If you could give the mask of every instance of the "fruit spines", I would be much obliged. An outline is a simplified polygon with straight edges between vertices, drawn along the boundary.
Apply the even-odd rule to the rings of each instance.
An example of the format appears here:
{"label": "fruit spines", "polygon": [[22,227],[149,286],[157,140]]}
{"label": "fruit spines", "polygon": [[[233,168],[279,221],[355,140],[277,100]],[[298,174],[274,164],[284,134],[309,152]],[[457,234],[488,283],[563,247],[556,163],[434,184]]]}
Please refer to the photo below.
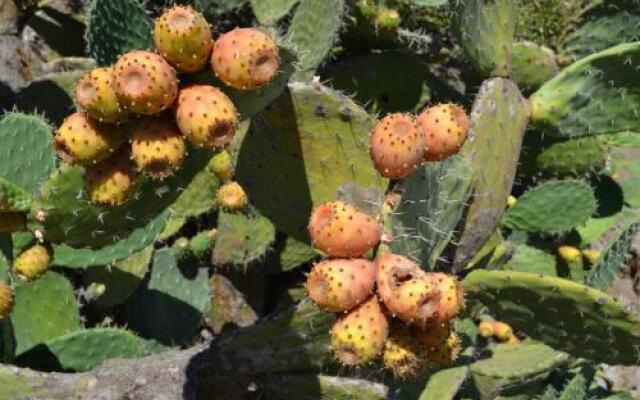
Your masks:
{"label": "fruit spines", "polygon": [[96,68],[83,75],[77,83],[75,90],[75,99],[77,103],[87,114],[101,122],[107,122],[114,123],[126,121],[130,115],[119,102],[114,89],[114,80],[113,67],[108,67]]}
{"label": "fruit spines", "polygon": [[353,366],[362,365],[371,362],[381,354],[384,347],[384,343],[387,338],[389,330],[388,320],[376,296],[371,296],[368,300],[350,311],[339,319],[333,326],[331,330],[331,345],[337,359],[344,365]]}
{"label": "fruit spines", "polygon": [[176,108],[176,122],[181,132],[196,146],[208,148],[214,150],[221,148],[229,143],[235,135],[239,122],[236,108],[229,98],[217,88],[207,85],[195,85],[182,89],[179,93]]}
{"label": "fruit spines", "polygon": [[52,252],[46,245],[37,244],[25,250],[16,257],[13,264],[13,273],[21,279],[29,281],[34,279],[43,274],[50,266],[52,258]]}
{"label": "fruit spines", "polygon": [[14,305],[14,296],[13,289],[9,285],[4,282],[0,282],[0,321],[6,319],[11,313],[13,309]]}
{"label": "fruit spines", "polygon": [[414,117],[410,114],[394,113],[386,116],[377,122],[373,129],[370,141],[370,154],[374,164],[379,173],[385,177],[393,179],[399,179],[407,177],[419,167],[423,160],[426,143],[424,133],[419,127]]}
{"label": "fruit spines", "polygon": [[123,148],[107,159],[88,167],[85,171],[84,179],[85,183],[85,188],[91,202],[98,205],[102,205],[114,207],[122,205],[129,199],[136,189],[138,178],[134,163],[130,158],[130,150]]}
{"label": "fruit spines", "polygon": [[215,75],[227,85],[239,90],[247,91],[254,90],[270,82],[278,72],[280,63],[278,48],[274,40],[267,34],[252,28],[238,28],[224,34],[218,38],[214,44],[211,60],[212,67]]}
{"label": "fruit spines", "polygon": [[322,309],[333,312],[340,312],[350,310],[365,301],[373,292],[375,285],[375,267],[371,261],[364,259],[334,259],[320,262],[315,265],[307,277],[306,288],[310,298]]}
{"label": "fruit spines", "polygon": [[385,343],[383,354],[383,364],[387,369],[391,370],[394,376],[401,379],[410,379],[415,378],[425,373],[429,367],[428,354],[428,348],[421,343],[413,332],[414,330],[405,324],[396,320],[391,325],[389,336]]}
{"label": "fruit spines", "polygon": [[125,141],[129,132],[129,128],[125,125],[116,125],[101,123],[91,118],[85,112],[76,112],[65,119],[57,131],[54,138],[54,142],[58,155],[62,161],[86,166],[105,159],[118,149],[121,144]]}
{"label": "fruit spines", "polygon": [[230,211],[238,211],[244,209],[248,203],[248,198],[245,191],[240,184],[234,181],[235,182],[227,182],[218,189],[217,196],[218,205],[224,209]]}
{"label": "fruit spines", "polygon": [[382,229],[379,223],[371,216],[357,210],[354,206],[342,201],[334,201],[321,204],[314,209],[310,218],[308,230],[313,242],[314,246],[329,256],[342,258],[351,257],[360,257],[379,243],[382,233]]}
{"label": "fruit spines", "polygon": [[209,60],[213,44],[211,32],[209,25],[202,14],[187,6],[173,6],[167,10],[156,20],[153,33],[156,50],[179,71],[187,73],[193,73],[202,70]]}
{"label": "fruit spines", "polygon": [[141,120],[134,128],[131,143],[131,155],[139,170],[154,179],[161,180],[172,175],[181,165],[186,155],[186,144],[182,135],[175,123],[163,117],[148,117]]}
{"label": "fruit spines", "polygon": [[128,110],[136,114],[150,115],[159,113],[172,105],[178,93],[178,81],[175,70],[164,58],[153,52],[142,50],[134,50],[121,56],[114,66],[114,88],[119,101]]}
{"label": "fruit spines", "polygon": [[441,161],[458,152],[466,138],[470,123],[469,117],[464,109],[456,104],[446,103],[426,108],[417,118],[418,123],[425,136],[425,141],[426,145],[423,158],[427,161]]}

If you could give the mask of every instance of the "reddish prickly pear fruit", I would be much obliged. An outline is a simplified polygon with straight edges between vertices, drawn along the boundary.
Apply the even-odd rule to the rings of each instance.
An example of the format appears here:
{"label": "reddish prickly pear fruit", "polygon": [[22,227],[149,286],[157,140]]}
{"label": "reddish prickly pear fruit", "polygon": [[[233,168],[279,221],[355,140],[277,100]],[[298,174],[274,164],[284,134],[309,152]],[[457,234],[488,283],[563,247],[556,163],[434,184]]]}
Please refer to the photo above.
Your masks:
{"label": "reddish prickly pear fruit", "polygon": [[134,113],[147,115],[156,114],[164,110],[173,104],[178,91],[178,80],[175,71],[167,61],[158,54],[142,50],[135,50],[121,55],[114,66],[115,82],[114,86],[116,94],[120,102],[125,108]]}
{"label": "reddish prickly pear fruit", "polygon": [[51,250],[47,247],[42,245],[34,245],[21,253],[15,260],[13,264],[13,273],[20,278],[24,280],[33,280],[45,272],[49,268],[52,258]]}
{"label": "reddish prickly pear fruit", "polygon": [[89,166],[85,171],[85,188],[89,196],[90,201],[94,204],[112,206],[112,207],[121,205],[126,202],[135,190],[138,179],[134,163],[130,158],[130,154],[128,150],[123,148],[110,157],[96,164]]}
{"label": "reddish prickly pear fruit", "polygon": [[[0,211],[0,234],[11,233],[22,231],[26,230],[26,213],[20,212],[4,212]],[[1,204],[0,205],[0,209],[2,209]]]}
{"label": "reddish prickly pear fruit", "polygon": [[364,259],[334,259],[323,261],[315,265],[308,276],[306,285],[309,296],[318,306],[328,311],[337,312],[349,310],[360,304],[370,296],[375,286],[375,267],[371,261]]}
{"label": "reddish prickly pear fruit", "polygon": [[387,309],[396,317],[404,321],[421,326],[427,324],[434,316],[437,311],[439,294],[435,286],[426,277],[426,273],[421,270],[419,266],[407,258],[393,254],[383,254],[376,259],[378,292]]}
{"label": "reddish prickly pear fruit", "polygon": [[460,339],[458,335],[450,329],[447,323],[430,327],[426,329],[414,329],[413,334],[427,350],[427,357],[429,362],[436,366],[442,367],[450,365],[456,360],[461,350]]}
{"label": "reddish prickly pear fruit", "polygon": [[458,152],[466,138],[470,122],[467,114],[463,108],[457,105],[456,104],[441,104],[425,109],[417,118],[419,124],[425,136],[426,146],[424,156],[426,161],[440,161]]}
{"label": "reddish prickly pear fruit", "polygon": [[65,119],[57,131],[54,140],[58,155],[63,161],[83,165],[88,165],[104,159],[110,156],[126,139],[130,129],[124,125],[118,126],[110,124],[104,124],[90,118],[86,113],[76,112]]}
{"label": "reddish prickly pear fruit", "polygon": [[375,296],[371,296],[368,300],[353,309],[339,319],[331,329],[331,343],[335,356],[342,364],[352,366],[365,364],[373,360],[381,354],[389,329],[387,317]]}
{"label": "reddish prickly pear fruit", "polygon": [[217,201],[222,208],[229,211],[236,211],[244,209],[248,203],[248,199],[246,193],[240,184],[236,182],[227,182],[218,189],[217,196]]}
{"label": "reddish prickly pear fruit", "polygon": [[437,303],[437,310],[432,319],[431,323],[436,324],[446,323],[457,315],[464,306],[464,290],[455,277],[441,273],[428,273],[427,278],[439,293],[439,299]]}
{"label": "reddish prickly pear fruit", "polygon": [[395,321],[391,326],[389,336],[385,343],[383,354],[383,363],[386,368],[391,370],[395,377],[402,379],[412,379],[424,374],[427,370],[429,365],[428,360],[428,349],[419,341],[413,333],[413,329],[401,322]]}
{"label": "reddish prickly pear fruit", "polygon": [[90,116],[102,122],[125,122],[129,117],[129,113],[121,105],[116,95],[113,84],[114,76],[112,67],[107,67],[103,68],[96,68],[85,74],[76,84],[75,95],[76,102]]}
{"label": "reddish prickly pear fruit", "polygon": [[203,15],[189,7],[179,6],[174,6],[167,10],[156,20],[153,35],[156,50],[179,71],[187,73],[192,73],[202,70],[209,60],[212,47],[212,37],[210,28]]}
{"label": "reddish prickly pear fruit", "polygon": [[175,123],[164,118],[160,117],[147,117],[139,122],[133,131],[131,151],[133,159],[138,167],[138,169],[149,176],[154,179],[163,179],[172,175],[177,168],[181,165],[185,157],[186,151],[186,145],[182,135]]}
{"label": "reddish prickly pear fruit", "polygon": [[268,35],[258,30],[250,28],[237,28],[220,36],[214,45],[211,61],[215,75],[226,84],[236,89],[245,91],[254,90],[268,83],[278,72],[280,63],[278,49],[274,40]]}
{"label": "reddish prickly pear fruit", "polygon": [[308,230],[315,247],[331,257],[360,257],[379,243],[382,233],[382,228],[371,216],[359,211],[353,206],[342,201],[335,201],[321,204],[315,208],[311,215]]}
{"label": "reddish prickly pear fruit", "polygon": [[395,113],[386,116],[376,123],[371,136],[370,153],[375,166],[379,173],[385,177],[393,179],[400,179],[411,175],[421,164],[424,156],[425,140],[424,135],[413,116],[407,114]]}
{"label": "reddish prickly pear fruit", "polygon": [[11,313],[13,309],[14,305],[14,296],[12,288],[4,282],[0,282],[0,321],[8,317]]}
{"label": "reddish prickly pear fruit", "polygon": [[238,120],[236,108],[228,97],[218,89],[212,86],[204,85],[194,85],[181,90],[178,96],[176,111],[176,121],[181,131],[191,142],[200,147],[205,147],[211,149],[218,149],[229,143],[233,138],[237,130]]}

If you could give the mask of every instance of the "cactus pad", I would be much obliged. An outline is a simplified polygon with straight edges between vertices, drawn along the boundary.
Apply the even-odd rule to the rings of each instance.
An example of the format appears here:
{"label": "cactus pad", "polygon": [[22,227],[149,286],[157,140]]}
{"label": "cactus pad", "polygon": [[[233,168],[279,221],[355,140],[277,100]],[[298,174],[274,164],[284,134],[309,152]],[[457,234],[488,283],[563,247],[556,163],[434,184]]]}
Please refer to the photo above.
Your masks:
{"label": "cactus pad", "polygon": [[251,0],[251,4],[254,14],[259,22],[264,25],[270,25],[276,22],[283,17],[288,14],[291,9],[297,4],[299,0]]}
{"label": "cactus pad", "polygon": [[438,371],[431,375],[430,376],[425,387],[418,400],[452,400],[455,398],[456,394],[470,374],[467,366],[459,366],[461,367],[448,368]]}
{"label": "cactus pad", "polygon": [[474,168],[473,198],[470,204],[454,261],[454,266],[460,267],[470,261],[476,253],[492,235],[504,213],[506,203],[513,185],[524,133],[528,120],[528,107],[517,87],[510,81],[500,78],[496,78],[484,82],[475,100],[471,114],[471,125],[468,138],[462,150],[462,155],[470,160],[472,166],[487,166],[483,168]]}
{"label": "cactus pad", "polygon": [[243,214],[220,211],[218,221],[218,233],[214,247],[212,257],[212,262],[219,265],[226,264],[245,265],[266,255],[270,245],[275,241],[275,227],[268,219],[261,215],[257,214],[249,216]]}
{"label": "cactus pad", "polygon": [[519,42],[514,45],[513,51],[512,68],[512,79],[522,90],[529,93],[535,90],[558,73],[559,69],[555,53],[549,48],[530,42]]}
{"label": "cactus pad", "polygon": [[487,271],[477,270],[468,275],[463,282],[468,292],[468,298],[482,303],[490,310],[491,314],[534,339],[543,341],[554,348],[572,355],[610,364],[637,364],[640,353],[638,346],[640,335],[640,317],[626,311],[608,294],[568,280],[525,272],[503,271]]}
{"label": "cactus pad", "polygon": [[28,211],[31,202],[31,198],[29,194],[25,192],[22,188],[1,177],[0,178],[0,212],[21,212]]}
{"label": "cactus pad", "polygon": [[555,233],[565,232],[582,225],[595,213],[597,206],[596,198],[592,189],[587,183],[577,180],[561,180],[557,181],[548,181],[529,190],[520,197],[515,205],[508,210],[503,221],[506,227],[531,232]]}

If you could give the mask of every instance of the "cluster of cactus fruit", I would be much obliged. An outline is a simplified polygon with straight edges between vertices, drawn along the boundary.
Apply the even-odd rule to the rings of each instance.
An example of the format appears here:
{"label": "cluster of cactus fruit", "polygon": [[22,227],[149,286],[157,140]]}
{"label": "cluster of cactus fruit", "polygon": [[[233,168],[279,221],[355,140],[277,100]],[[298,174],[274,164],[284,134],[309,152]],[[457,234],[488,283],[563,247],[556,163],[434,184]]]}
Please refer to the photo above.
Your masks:
{"label": "cluster of cactus fruit", "polygon": [[[18,88],[0,122],[0,352],[2,362],[48,371],[88,371],[109,359],[139,357],[213,338],[211,367],[206,374],[228,398],[247,398],[246,386],[268,399],[557,399],[629,399],[627,392],[603,384],[593,377],[603,364],[637,365],[640,317],[617,293],[629,280],[624,266],[640,228],[639,162],[640,88],[634,80],[640,60],[640,10],[635,2],[464,0],[208,0],[183,1],[91,0],[80,16],[61,19],[85,23],[86,54],[62,49],[29,84]],[[16,1],[16,31],[53,47],[42,23],[74,8],[65,0],[34,3]],[[0,391],[0,400],[38,391],[41,383],[10,374]],[[12,46],[11,34],[0,24],[0,46]],[[43,101],[59,98],[64,107]],[[9,8],[0,7],[0,22]]]}

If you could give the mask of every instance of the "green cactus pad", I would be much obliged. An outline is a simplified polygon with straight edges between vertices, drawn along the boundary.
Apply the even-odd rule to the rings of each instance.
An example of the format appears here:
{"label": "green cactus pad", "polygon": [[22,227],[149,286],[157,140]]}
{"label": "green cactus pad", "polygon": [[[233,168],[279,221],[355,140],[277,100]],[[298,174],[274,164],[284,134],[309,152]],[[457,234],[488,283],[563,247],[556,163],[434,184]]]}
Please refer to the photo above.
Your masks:
{"label": "green cactus pad", "polygon": [[333,201],[338,197],[340,189],[348,184],[362,188],[376,190],[381,194],[388,182],[379,176],[370,159],[368,151],[369,133],[374,121],[366,112],[347,97],[317,84],[291,83],[289,87],[291,96],[283,96],[264,113],[253,118],[251,127],[240,147],[236,167],[236,176],[257,209],[274,223],[279,230],[300,241],[309,242],[307,224],[313,206],[326,201]]}
{"label": "green cactus pad", "polygon": [[272,222],[260,214],[255,214],[250,216],[238,213],[232,213],[221,210],[218,217],[218,232],[212,255],[212,263],[219,265],[229,264],[242,265],[246,265],[253,261],[265,256],[270,246],[275,240],[275,228]]}
{"label": "green cactus pad", "polygon": [[197,10],[208,15],[222,14],[238,10],[246,4],[249,0],[194,0],[194,5]]}
{"label": "green cactus pad", "polygon": [[86,286],[93,284],[101,284],[105,285],[105,292],[92,303],[101,308],[110,308],[123,303],[130,297],[140,284],[148,271],[153,253],[153,246],[148,246],[142,250],[125,259],[121,260],[110,266],[99,266],[88,268],[83,275],[83,280]]}
{"label": "green cactus pad", "polygon": [[564,279],[526,272],[477,270],[468,275],[463,282],[467,290],[468,300],[482,302],[496,318],[504,321],[533,339],[540,340],[558,350],[566,352],[572,355],[610,364],[637,364],[639,356],[637,346],[640,339],[640,316],[627,312],[609,295],[592,288]]}
{"label": "green cactus pad", "polygon": [[215,334],[219,334],[227,324],[233,324],[239,327],[246,327],[255,323],[258,318],[256,313],[242,293],[237,289],[229,279],[219,274],[214,274],[210,279],[210,284],[212,293],[211,300],[211,304],[209,310],[205,316],[206,323],[212,329]]}
{"label": "green cactus pad", "polygon": [[640,119],[637,113],[640,101],[640,84],[636,78],[637,68],[640,63],[640,42],[619,45],[576,61],[538,89],[530,98],[532,122],[546,130],[550,135],[568,138],[590,135],[617,133],[636,130]]}
{"label": "green cactus pad", "polygon": [[57,337],[80,329],[80,317],[73,289],[69,281],[64,277],[54,272],[47,272],[37,280],[15,287],[15,306],[11,318],[16,344],[15,354],[19,355],[34,347]]}
{"label": "green cactus pad", "polygon": [[606,137],[609,135],[603,135],[569,140],[552,144],[544,149],[537,157],[537,165],[540,170],[551,175],[579,175],[594,172],[598,173],[605,168],[608,148],[606,144]]}
{"label": "green cactus pad", "polygon": [[299,59],[298,64],[300,72],[296,74],[297,78],[303,78],[311,75],[327,56],[333,47],[342,26],[346,7],[344,0],[302,0],[297,8],[289,28],[286,39],[295,49]]}
{"label": "green cactus pad", "polygon": [[132,330],[145,338],[154,339],[165,345],[183,345],[189,343],[196,333],[202,319],[202,315],[209,305],[210,293],[207,268],[200,268],[197,264],[188,261],[180,262],[176,259],[175,251],[169,248],[155,251],[151,275],[146,287],[139,288],[124,305],[124,319]]}
{"label": "green cactus pad", "polygon": [[387,385],[369,380],[335,376],[294,373],[278,375],[268,378],[263,386],[265,390],[266,398],[275,399],[318,400],[385,400],[391,398],[391,391]]}
{"label": "green cactus pad", "polygon": [[511,72],[511,62],[515,30],[516,12],[516,2],[512,0],[450,0],[449,3],[453,13],[452,24],[458,41],[465,53],[482,75],[487,76],[495,76],[508,77]]}
{"label": "green cactus pad", "polygon": [[23,212],[28,211],[31,201],[31,196],[20,187],[1,177],[0,178],[0,212]]}
{"label": "green cactus pad", "polygon": [[49,370],[54,369],[68,371],[88,371],[98,366],[107,360],[117,358],[121,359],[138,357],[144,354],[142,340],[129,331],[116,328],[93,328],[95,329],[79,330],[53,339],[41,345],[22,355],[16,362],[35,368]]}
{"label": "green cactus pad", "polygon": [[287,238],[275,244],[275,250],[268,254],[268,260],[266,263],[270,272],[276,273],[289,271],[309,262],[318,257],[319,257],[319,254],[314,248],[303,242],[297,240],[291,237],[285,237]]}
{"label": "green cactus pad", "polygon": [[606,171],[621,188],[624,196],[624,202],[631,207],[636,208],[640,208],[640,186],[637,184],[640,178],[640,163],[638,163],[638,157],[640,154],[640,146],[633,148],[613,148],[610,152],[610,161]]}
{"label": "green cactus pad", "polygon": [[[192,149],[180,170],[173,176],[161,182],[156,182],[144,179],[132,199],[122,206],[114,208],[96,206],[89,201],[84,190],[83,169],[77,166],[62,165],[41,188],[40,197],[32,206],[31,221],[31,228],[41,232],[47,240],[56,243],[64,243],[69,246],[78,248],[85,247],[98,248],[116,243],[130,235],[134,229],[146,226],[161,215],[170,216],[165,211],[171,206],[178,196],[198,172],[204,169],[211,155],[206,152]],[[129,255],[148,244],[148,242],[129,252]]]}
{"label": "green cactus pad", "polygon": [[413,259],[426,268],[433,269],[448,242],[452,237],[455,229],[462,215],[470,194],[473,170],[465,157],[455,156],[442,162],[425,164],[405,181],[404,192],[391,218],[390,225],[394,238],[391,248],[395,254],[401,254]]}
{"label": "green cactus pad", "polygon": [[476,253],[492,235],[505,211],[507,199],[510,194],[514,180],[522,143],[524,132],[528,122],[528,107],[517,87],[510,81],[500,78],[494,78],[483,83],[472,108],[469,136],[462,150],[462,155],[470,160],[472,166],[485,166],[481,168],[474,168],[473,194],[455,256],[454,265],[459,269],[472,259]]}
{"label": "green cactus pad", "polygon": [[220,184],[214,173],[207,167],[202,170],[195,175],[170,207],[172,214],[172,218],[188,218],[198,216],[211,210],[215,205],[217,190]]}
{"label": "green cactus pad", "polygon": [[300,0],[251,0],[251,4],[254,14],[259,22],[264,25],[271,25],[289,13],[289,12]]}
{"label": "green cactus pad", "polygon": [[513,391],[514,386],[527,386],[532,382],[544,380],[553,370],[568,362],[567,354],[556,351],[542,343],[524,343],[519,345],[505,344],[498,344],[490,348],[492,356],[471,364],[469,368],[475,385],[484,398],[491,398],[499,393],[509,390]]}
{"label": "green cactus pad", "polygon": [[88,52],[97,62],[101,67],[114,63],[121,54],[136,49],[150,49],[154,47],[151,35],[152,24],[143,6],[136,0],[93,0],[89,10],[85,38],[88,45]]}
{"label": "green cactus pad", "polygon": [[522,90],[529,93],[535,90],[558,73],[559,69],[555,53],[549,48],[530,42],[517,42],[514,46],[513,50],[512,67],[512,79]]}
{"label": "green cactus pad", "polygon": [[447,368],[436,372],[429,376],[427,383],[418,400],[453,400],[463,384],[467,380],[469,373],[469,368],[466,366],[461,366],[459,367]]}
{"label": "green cactus pad", "polygon": [[0,151],[0,176],[28,193],[32,194],[37,190],[40,183],[46,179],[54,168],[55,164],[55,153],[53,147],[53,137],[50,126],[41,118],[35,115],[29,115],[18,113],[7,113],[0,122],[0,137],[2,144]]}
{"label": "green cactus pad", "polygon": [[543,274],[553,276],[557,275],[556,260],[555,256],[543,250],[525,244],[521,244],[516,247],[515,252],[510,260],[504,265],[503,269]]}
{"label": "green cactus pad", "polygon": [[597,206],[595,195],[591,186],[582,180],[560,180],[548,181],[530,189],[519,198],[516,204],[507,211],[503,221],[504,225],[510,228],[530,232],[554,233],[565,232],[582,225],[595,213]]}

